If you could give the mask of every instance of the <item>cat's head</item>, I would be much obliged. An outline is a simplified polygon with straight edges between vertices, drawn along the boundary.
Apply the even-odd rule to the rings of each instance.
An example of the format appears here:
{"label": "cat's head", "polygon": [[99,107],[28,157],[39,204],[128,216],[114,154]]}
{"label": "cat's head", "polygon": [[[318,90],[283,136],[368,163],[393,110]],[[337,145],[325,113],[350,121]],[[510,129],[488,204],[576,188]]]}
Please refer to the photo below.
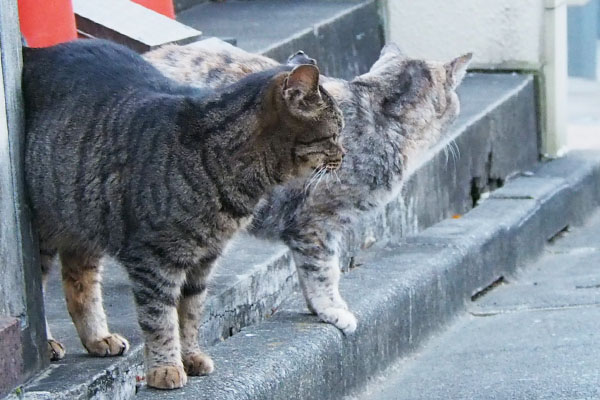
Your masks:
{"label": "cat's head", "polygon": [[297,65],[292,70],[283,72],[275,77],[275,86],[273,92],[275,94],[274,109],[265,110],[272,115],[265,115],[274,125],[268,130],[276,132],[279,137],[273,139],[282,146],[279,163],[282,167],[287,168],[290,177],[304,177],[316,170],[335,170],[340,166],[345,152],[340,141],[340,135],[344,124],[342,113],[337,103],[329,93],[319,85],[319,69],[314,65]]}
{"label": "cat's head", "polygon": [[456,93],[456,89],[464,77],[472,56],[471,52],[447,62],[435,62],[407,58],[395,44],[389,44],[384,47],[378,60],[367,73],[356,78],[350,83],[359,90],[363,89],[369,93],[373,114],[379,129],[388,132],[396,132],[401,135],[408,159],[410,151],[424,149],[437,142],[444,131],[458,116],[460,109],[459,99]]}

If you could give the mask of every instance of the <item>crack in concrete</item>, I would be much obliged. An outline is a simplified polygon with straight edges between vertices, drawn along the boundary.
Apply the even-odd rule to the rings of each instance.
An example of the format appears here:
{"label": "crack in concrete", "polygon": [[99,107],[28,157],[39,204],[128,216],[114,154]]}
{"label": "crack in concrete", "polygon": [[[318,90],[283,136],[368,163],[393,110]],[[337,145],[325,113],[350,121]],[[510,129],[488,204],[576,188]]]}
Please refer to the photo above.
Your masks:
{"label": "crack in concrete", "polygon": [[596,289],[600,288],[600,282],[599,284],[589,285],[584,285],[586,286],[580,285],[576,285],[575,288],[578,289]]}
{"label": "crack in concrete", "polygon": [[490,292],[499,286],[503,284],[509,283],[505,280],[504,276],[499,276],[498,278],[488,285],[480,290],[474,293],[471,297],[471,301],[475,302],[476,301]]}

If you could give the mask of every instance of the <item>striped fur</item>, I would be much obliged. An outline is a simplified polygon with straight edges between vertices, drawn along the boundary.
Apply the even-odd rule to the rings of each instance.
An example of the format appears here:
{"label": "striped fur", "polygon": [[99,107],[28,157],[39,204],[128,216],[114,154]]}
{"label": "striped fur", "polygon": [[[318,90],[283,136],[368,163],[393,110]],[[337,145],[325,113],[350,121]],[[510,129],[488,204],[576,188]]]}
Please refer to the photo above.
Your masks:
{"label": "striped fur", "polygon": [[[459,114],[459,102],[455,90],[461,81],[471,58],[469,54],[446,63],[410,59],[402,55],[397,46],[390,44],[383,49],[380,58],[367,73],[349,81],[325,77],[321,78],[323,85],[339,102],[345,117],[346,124],[342,135],[347,154],[341,167],[334,176],[326,176],[310,185],[310,190],[293,182],[276,189],[257,207],[250,231],[257,236],[284,241],[292,250],[301,284],[309,309],[318,315],[322,320],[333,324],[346,333],[356,330],[357,321],[340,295],[338,288],[341,264],[341,250],[350,246],[349,239],[358,237],[355,227],[359,215],[383,204],[400,191],[404,179],[418,163],[425,150],[438,141],[445,129]],[[212,39],[189,46],[169,46],[144,55],[156,67],[175,80],[199,87],[212,88],[241,79],[248,73],[274,67],[277,63],[262,56],[249,54],[224,43]],[[297,54],[290,58],[293,63]]]}
{"label": "striped fur", "polygon": [[[26,111],[25,169],[27,189],[39,231],[44,273],[50,268],[54,253],[60,254],[67,305],[82,342],[90,354],[101,356],[121,355],[129,348],[126,339],[109,331],[101,300],[101,255],[108,254],[123,264],[130,276],[140,325],[144,334],[148,385],[160,388],[182,387],[189,375],[211,373],[213,361],[198,348],[198,323],[212,266],[232,234],[249,221],[257,201],[275,185],[308,176],[314,169],[336,169],[344,152],[338,140],[343,118],[334,100],[318,84],[319,74],[315,66],[279,67],[252,75],[231,86],[215,91],[190,88],[170,81],[135,53],[106,41],[84,40],[45,49],[25,49],[23,83]],[[49,348],[54,359],[64,355],[64,348],[49,335]]]}

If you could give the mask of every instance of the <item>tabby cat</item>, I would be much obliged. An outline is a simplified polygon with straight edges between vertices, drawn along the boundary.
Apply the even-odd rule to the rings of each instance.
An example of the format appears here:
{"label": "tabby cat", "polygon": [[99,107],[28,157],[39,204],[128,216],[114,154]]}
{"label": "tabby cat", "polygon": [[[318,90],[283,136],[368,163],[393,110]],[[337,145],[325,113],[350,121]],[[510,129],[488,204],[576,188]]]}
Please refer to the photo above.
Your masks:
{"label": "tabby cat", "polygon": [[[180,85],[168,79],[137,54],[121,46],[98,40],[81,40],[45,49],[24,49],[23,83],[26,111],[25,173],[28,193],[39,233],[42,264],[45,278],[55,253],[59,254],[68,309],[83,345],[92,356],[122,355],[129,347],[125,337],[109,332],[101,298],[101,255],[108,254],[124,265],[130,277],[145,342],[146,383],[151,387],[169,389],[184,386],[188,376],[212,372],[214,362],[198,348],[198,323],[206,293],[206,281],[227,240],[249,219],[259,199],[275,185],[306,176],[316,170],[334,170],[340,166],[344,150],[338,142],[344,119],[336,103],[319,84],[319,71],[314,65],[284,66],[250,75],[232,86],[210,92]],[[49,335],[49,346],[55,358],[64,356],[64,348]]]}
{"label": "tabby cat", "polygon": [[[398,194],[404,178],[417,166],[420,157],[430,145],[437,142],[444,131],[459,113],[459,100],[455,90],[463,78],[472,55],[466,54],[447,63],[411,59],[404,56],[396,45],[388,44],[383,48],[379,59],[367,73],[349,81],[325,77],[321,78],[323,86],[337,99],[344,114],[346,124],[342,135],[347,154],[343,164],[335,176],[330,176],[310,185],[309,190],[297,182],[275,189],[255,211],[250,232],[259,237],[282,240],[292,250],[301,286],[309,309],[326,322],[331,323],[346,333],[352,333],[357,327],[356,318],[349,310],[338,289],[341,250],[346,246],[345,240],[352,234],[360,214],[379,206]],[[187,46],[170,45],[148,53],[144,56],[166,75],[176,80],[199,87],[213,88],[236,81],[247,74],[276,66],[277,62],[266,57],[250,54],[215,39],[211,39]]]}

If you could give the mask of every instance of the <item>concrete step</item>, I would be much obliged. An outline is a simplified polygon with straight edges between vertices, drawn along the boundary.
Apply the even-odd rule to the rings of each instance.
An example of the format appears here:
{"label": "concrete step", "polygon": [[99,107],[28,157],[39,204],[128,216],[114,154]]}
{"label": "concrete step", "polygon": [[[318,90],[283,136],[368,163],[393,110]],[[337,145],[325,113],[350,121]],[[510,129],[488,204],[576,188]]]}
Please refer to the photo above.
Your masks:
{"label": "concrete step", "polygon": [[247,51],[263,54],[282,62],[290,55],[301,49],[317,60],[320,68],[325,75],[349,79],[366,71],[378,57],[383,41],[376,1],[328,0],[329,1],[309,0],[300,2],[291,0],[254,0],[201,3],[177,13],[177,21],[202,31],[204,35],[225,38],[235,38],[238,46]]}
{"label": "concrete step", "polygon": [[545,247],[542,257],[510,277],[492,291],[468,304],[469,311],[450,326],[448,330],[426,342],[415,356],[400,360],[381,376],[374,379],[356,399],[367,400],[528,399],[600,399],[600,373],[598,369],[598,353],[600,306],[598,267],[600,263],[600,250],[598,239],[600,232],[600,211],[582,227],[573,227],[559,236]]}
{"label": "concrete step", "polygon": [[[465,212],[472,208],[477,194],[500,185],[508,176],[534,167],[537,160],[535,108],[533,78],[527,75],[469,74],[461,87],[462,113],[444,143],[431,150],[421,166],[409,179],[401,196],[379,213],[365,215],[362,222],[363,232],[351,241],[345,255],[347,261],[365,241],[394,242],[401,237],[415,233],[447,217]],[[126,357],[106,359],[89,358],[79,343],[65,307],[58,276],[50,281],[46,307],[53,334],[67,345],[68,353],[64,360],[53,364],[51,368],[24,388],[31,398],[65,399],[130,398],[136,393],[137,378],[143,375],[141,352],[142,346],[127,279],[118,266],[108,261],[105,283],[105,303],[111,328],[129,338],[133,347]],[[283,246],[266,243],[241,235],[230,247],[219,268],[211,288],[202,328],[204,344],[214,344],[240,331],[243,327],[258,323],[273,314],[286,298],[294,298],[297,282],[288,251]],[[454,159],[442,150],[451,141],[455,142],[461,157]],[[306,313],[301,302],[297,306]],[[349,299],[353,311],[356,305]]]}
{"label": "concrete step", "polygon": [[165,392],[142,387],[136,398],[148,400],[208,399],[212,400],[313,399],[338,399],[358,389],[400,357],[409,355],[433,334],[439,331],[466,309],[466,305],[498,282],[514,274],[517,268],[539,256],[547,242],[570,225],[579,224],[600,205],[600,153],[578,152],[536,168],[533,172],[510,182],[461,218],[446,220],[398,243],[379,246],[363,253],[357,267],[346,274],[341,282],[341,290],[361,323],[354,335],[346,337],[332,326],[320,323],[316,317],[308,314],[298,295],[288,301],[282,309],[271,318],[259,324],[245,328],[237,335],[208,349],[216,364],[214,375],[190,378],[187,386],[179,391]]}

